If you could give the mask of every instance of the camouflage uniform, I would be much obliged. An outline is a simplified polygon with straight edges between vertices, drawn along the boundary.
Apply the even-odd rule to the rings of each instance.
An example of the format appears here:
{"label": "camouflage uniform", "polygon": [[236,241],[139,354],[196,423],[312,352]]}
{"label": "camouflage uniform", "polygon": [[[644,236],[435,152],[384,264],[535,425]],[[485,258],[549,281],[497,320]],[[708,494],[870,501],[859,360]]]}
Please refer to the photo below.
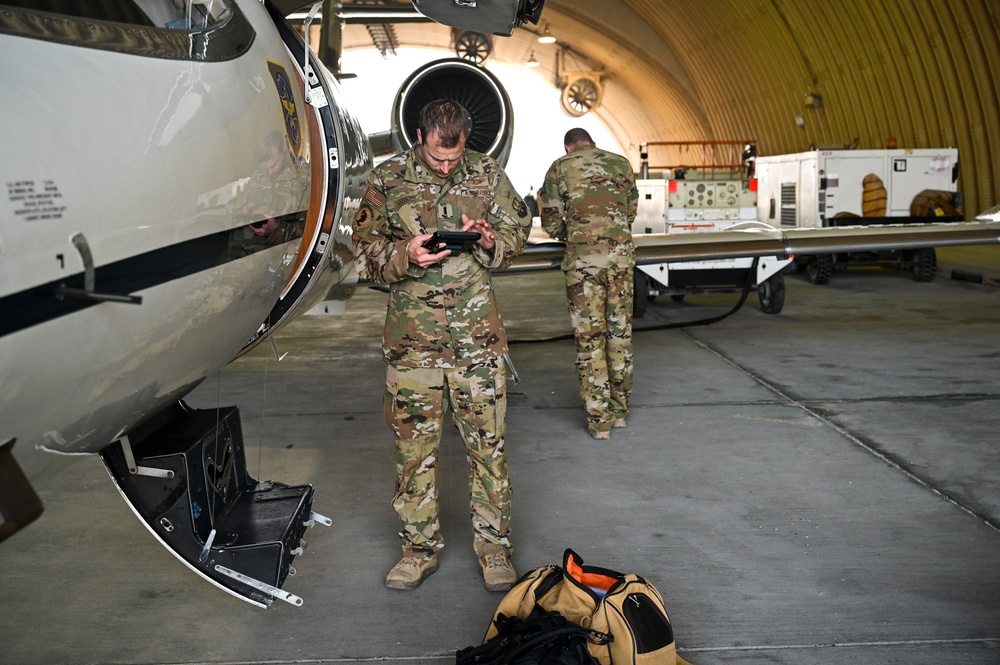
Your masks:
{"label": "camouflage uniform", "polygon": [[273,131],[266,138],[259,152],[260,165],[239,193],[230,209],[237,211],[238,217],[252,224],[277,220],[270,232],[263,235],[256,233],[246,225],[238,227],[231,232],[226,253],[226,260],[237,259],[301,238],[305,227],[305,211],[308,207],[310,193],[308,164],[295,169],[289,162],[291,158],[284,137]]}
{"label": "camouflage uniform", "polygon": [[[446,180],[440,179],[412,149],[380,164],[373,172],[354,224],[354,245],[361,261],[361,274],[373,282],[391,285],[383,339],[383,353],[387,368],[384,416],[394,432],[397,476],[393,506],[400,519],[404,555],[415,554],[429,558],[443,547],[438,515],[437,458],[445,410],[448,404],[468,452],[470,503],[477,553],[510,552],[510,485],[505,454],[505,369],[501,356],[508,350],[503,324],[491,284],[489,269],[504,267],[514,255],[522,250],[531,226],[526,207],[496,160],[476,152],[464,151],[461,162]],[[471,250],[424,269],[409,262],[406,248],[411,237],[429,232],[462,230],[462,213],[473,219],[487,219],[497,237],[492,252],[475,245]]]}
{"label": "camouflage uniform", "polygon": [[586,144],[555,160],[547,172],[539,196],[543,229],[551,236],[567,242],[563,263],[570,316],[574,327],[577,351],[576,367],[591,431],[608,431],[616,420],[626,418],[629,413],[628,401],[633,385],[633,361],[631,337],[631,316],[633,304],[634,246],[631,233],[631,224],[637,213],[638,193],[630,163],[623,157]]}
{"label": "camouflage uniform", "polygon": [[[276,220],[275,228],[269,233],[265,235],[260,235],[254,232],[250,226],[242,226],[231,231],[226,252],[226,260],[232,260],[242,258],[261,251],[299,239],[303,236],[305,223],[299,220],[297,215],[292,214]],[[297,248],[290,248],[287,252],[297,251]]]}

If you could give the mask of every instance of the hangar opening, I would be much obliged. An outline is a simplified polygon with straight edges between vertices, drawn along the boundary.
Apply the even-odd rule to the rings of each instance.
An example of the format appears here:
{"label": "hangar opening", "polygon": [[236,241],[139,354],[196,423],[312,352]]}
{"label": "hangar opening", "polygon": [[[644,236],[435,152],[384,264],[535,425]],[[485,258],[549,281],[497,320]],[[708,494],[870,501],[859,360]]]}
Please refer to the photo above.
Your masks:
{"label": "hangar opening", "polygon": [[[566,130],[576,126],[589,130],[598,146],[629,156],[597,115],[591,113],[578,117],[572,117],[563,111],[560,100],[562,93],[554,84],[526,67],[488,60],[484,66],[500,80],[511,100],[514,119],[514,137],[505,169],[512,182],[523,196],[531,188],[538,189],[546,170],[553,160],[563,153],[562,138]],[[398,48],[395,55],[382,56],[378,50],[369,47],[345,51],[342,62],[342,72],[354,76],[341,78],[341,87],[360,121],[365,132],[372,134],[389,129],[395,93],[414,70],[426,64],[445,57],[454,57],[454,53],[445,49]]]}

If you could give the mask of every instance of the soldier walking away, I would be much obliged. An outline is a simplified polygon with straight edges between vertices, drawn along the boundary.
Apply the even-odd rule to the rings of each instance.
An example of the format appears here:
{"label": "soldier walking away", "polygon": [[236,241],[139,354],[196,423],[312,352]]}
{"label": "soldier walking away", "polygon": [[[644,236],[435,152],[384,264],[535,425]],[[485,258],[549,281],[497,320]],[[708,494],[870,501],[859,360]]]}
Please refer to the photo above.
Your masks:
{"label": "soldier walking away", "polygon": [[[421,109],[416,146],[383,162],[373,171],[354,223],[353,240],[363,276],[373,282],[389,285],[389,299],[383,338],[383,354],[387,367],[384,406],[386,421],[394,432],[396,477],[393,507],[400,520],[403,557],[387,574],[386,587],[413,590],[438,568],[438,557],[444,545],[439,520],[437,477],[439,446],[448,405],[468,452],[470,504],[476,552],[487,590],[508,590],[517,577],[511,562],[511,489],[505,452],[506,371],[502,356],[507,350],[506,336],[490,278],[490,270],[502,268],[523,248],[532,224],[525,204],[495,159],[465,148],[472,121],[464,107],[450,100],[438,100]],[[482,235],[469,251],[454,255],[444,246],[424,247],[435,231],[473,231]]]}
{"label": "soldier walking away", "polygon": [[564,138],[565,154],[554,161],[546,173],[539,195],[542,228],[551,236],[567,243],[562,268],[564,272],[570,317],[574,328],[577,354],[576,364],[581,393],[588,416],[586,429],[594,439],[611,439],[611,428],[626,428],[633,381],[632,327],[634,248],[630,227],[637,214],[638,192],[630,163],[622,156],[597,148],[588,132],[580,127],[568,131]]}

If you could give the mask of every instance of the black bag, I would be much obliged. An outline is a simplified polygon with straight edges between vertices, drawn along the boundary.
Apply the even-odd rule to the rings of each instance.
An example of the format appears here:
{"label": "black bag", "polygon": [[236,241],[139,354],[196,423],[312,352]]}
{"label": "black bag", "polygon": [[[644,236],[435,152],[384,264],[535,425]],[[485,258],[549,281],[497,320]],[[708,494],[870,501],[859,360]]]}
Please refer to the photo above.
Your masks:
{"label": "black bag", "polygon": [[494,620],[495,635],[481,645],[468,647],[456,652],[456,665],[599,665],[589,650],[588,644],[605,644],[612,639],[609,635],[586,629],[566,619],[557,612],[551,612],[535,607],[525,619],[499,614]]}

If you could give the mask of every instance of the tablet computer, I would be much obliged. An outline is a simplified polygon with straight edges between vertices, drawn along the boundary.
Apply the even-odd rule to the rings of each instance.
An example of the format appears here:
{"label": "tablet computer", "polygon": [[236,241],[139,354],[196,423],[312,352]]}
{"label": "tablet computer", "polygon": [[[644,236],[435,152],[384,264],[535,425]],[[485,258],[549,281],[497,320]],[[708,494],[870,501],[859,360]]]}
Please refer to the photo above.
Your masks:
{"label": "tablet computer", "polygon": [[431,237],[422,245],[427,249],[434,252],[439,252],[447,248],[453,256],[462,252],[470,250],[472,246],[481,238],[481,233],[477,232],[471,232],[457,231],[453,232],[443,231],[433,232]]}

